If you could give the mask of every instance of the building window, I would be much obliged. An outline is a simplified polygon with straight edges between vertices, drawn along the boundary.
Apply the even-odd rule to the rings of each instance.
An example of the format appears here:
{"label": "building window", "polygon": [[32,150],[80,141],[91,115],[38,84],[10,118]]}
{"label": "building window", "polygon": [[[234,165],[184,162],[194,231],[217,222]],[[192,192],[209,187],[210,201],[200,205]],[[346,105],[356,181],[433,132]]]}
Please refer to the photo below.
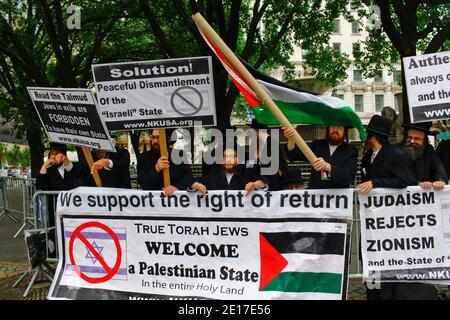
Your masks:
{"label": "building window", "polygon": [[339,19],[335,19],[334,22],[334,26],[333,33],[340,33],[340,21]]}
{"label": "building window", "polygon": [[360,34],[359,25],[359,21],[355,20],[356,21],[352,21],[352,34]]}
{"label": "building window", "polygon": [[341,52],[341,43],[333,43],[333,51],[337,52]]}
{"label": "building window", "polygon": [[344,94],[338,94],[334,89],[332,92],[332,96],[338,98],[342,100],[344,100]]}
{"label": "building window", "polygon": [[384,106],[384,95],[375,95],[375,111],[379,113]]}
{"label": "building window", "polygon": [[400,70],[395,70],[393,74],[393,77],[394,83],[400,86],[402,81],[402,77],[401,72]]}
{"label": "building window", "polygon": [[359,94],[355,94],[354,96],[355,102],[355,111],[358,112],[363,112],[363,106],[364,102],[363,95]]}
{"label": "building window", "polygon": [[353,76],[354,82],[362,82],[362,74],[360,70],[353,70]]}
{"label": "building window", "polygon": [[374,77],[374,82],[381,83],[379,82],[383,82],[383,78],[382,71],[379,71]]}
{"label": "building window", "polygon": [[359,52],[360,50],[360,43],[353,43],[352,48],[352,54],[355,55],[355,52]]}

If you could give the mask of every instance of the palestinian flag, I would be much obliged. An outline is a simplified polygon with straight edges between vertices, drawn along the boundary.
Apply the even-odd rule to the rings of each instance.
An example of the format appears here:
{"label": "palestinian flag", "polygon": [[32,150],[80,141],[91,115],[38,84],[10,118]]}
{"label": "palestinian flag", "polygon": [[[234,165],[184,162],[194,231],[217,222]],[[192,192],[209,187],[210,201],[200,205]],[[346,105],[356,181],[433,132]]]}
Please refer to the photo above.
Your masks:
{"label": "palestinian flag", "polygon": [[[329,125],[336,125],[356,128],[359,132],[361,140],[365,141],[366,137],[364,128],[360,118],[343,100],[332,96],[328,96],[288,85],[276,79],[263,74],[257,71],[241,60],[251,74],[279,108],[291,123],[296,124]],[[238,73],[211,40],[199,28],[199,31],[207,43],[219,59],[228,73],[234,83],[246,99],[255,117],[259,123],[269,125],[279,125],[278,121],[273,115],[269,108],[266,107],[246,82],[240,77]]]}
{"label": "palestinian flag", "polygon": [[346,233],[318,232],[280,232],[276,233],[260,233],[260,252],[261,266],[259,291],[273,291],[297,293],[306,293],[305,298],[316,299],[341,299],[346,297],[347,280],[345,276],[345,271],[347,267],[346,240]]}

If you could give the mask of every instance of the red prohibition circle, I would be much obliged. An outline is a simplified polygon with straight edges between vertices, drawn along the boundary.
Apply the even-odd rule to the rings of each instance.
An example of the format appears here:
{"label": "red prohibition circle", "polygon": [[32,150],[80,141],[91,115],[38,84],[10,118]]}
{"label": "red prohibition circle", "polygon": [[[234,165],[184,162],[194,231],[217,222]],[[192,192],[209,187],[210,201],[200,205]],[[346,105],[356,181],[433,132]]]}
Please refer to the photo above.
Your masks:
{"label": "red prohibition circle", "polygon": [[[122,258],[122,252],[119,240],[117,236],[112,229],[105,225],[99,222],[87,222],[77,227],[72,234],[70,239],[69,246],[69,251],[70,261],[74,269],[81,278],[87,282],[92,283],[102,283],[107,281],[111,279],[117,272],[120,266]],[[81,272],[80,268],[76,265],[73,253],[73,245],[76,238],[79,238],[82,242],[86,244],[83,239],[87,241],[81,233],[81,231],[90,227],[95,227],[99,228],[103,230],[109,234],[113,240],[116,247],[117,253],[117,257],[114,265],[112,270],[101,257],[97,257],[97,260],[101,263],[107,274],[103,277],[97,278],[90,277]],[[93,247],[88,244],[88,250],[92,251]]]}

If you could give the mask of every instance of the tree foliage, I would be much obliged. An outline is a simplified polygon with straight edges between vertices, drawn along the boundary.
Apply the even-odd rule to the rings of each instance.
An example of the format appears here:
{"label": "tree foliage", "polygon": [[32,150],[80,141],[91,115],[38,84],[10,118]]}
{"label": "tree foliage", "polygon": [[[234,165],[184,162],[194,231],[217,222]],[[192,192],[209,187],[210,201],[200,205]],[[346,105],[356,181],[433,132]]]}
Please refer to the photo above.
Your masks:
{"label": "tree foliage", "polygon": [[[129,0],[98,1],[80,0],[75,3],[81,8],[81,28],[69,29],[66,22],[73,16],[66,11],[72,1],[54,0],[12,0],[0,2],[0,115],[13,123],[19,134],[26,136],[31,152],[33,174],[37,172],[42,162],[45,138],[37,115],[27,93],[26,86],[49,87],[93,87],[91,64],[96,63],[148,60],[206,55],[212,55],[198,32],[191,18],[192,14],[200,12],[231,48],[243,59],[265,72],[281,67],[291,71],[293,67],[289,62],[294,46],[302,46],[311,52],[306,63],[317,73],[317,78],[333,85],[344,77],[349,62],[347,57],[333,52],[327,45],[332,29],[332,21],[345,11],[347,0],[225,0],[221,1],[203,0],[141,0],[137,1]],[[227,126],[239,91],[231,84],[225,71],[214,57],[214,80],[218,123]]]}

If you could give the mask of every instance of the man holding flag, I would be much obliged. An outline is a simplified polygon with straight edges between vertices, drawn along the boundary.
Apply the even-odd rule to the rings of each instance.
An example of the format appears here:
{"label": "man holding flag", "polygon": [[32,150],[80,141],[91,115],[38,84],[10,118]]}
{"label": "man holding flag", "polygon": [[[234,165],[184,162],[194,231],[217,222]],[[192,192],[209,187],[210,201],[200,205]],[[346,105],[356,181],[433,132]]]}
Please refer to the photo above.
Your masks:
{"label": "man holding flag", "polygon": [[[260,73],[249,66],[238,58],[234,54],[200,14],[196,12],[193,19],[203,38],[221,62],[232,80],[252,108],[253,113],[259,123],[269,125],[280,125],[286,128],[292,128],[291,122],[319,125],[331,125],[357,128],[360,134],[361,140],[365,141],[365,133],[361,120],[351,107],[345,105],[343,101],[334,97],[321,95],[305,90],[289,86],[277,80]],[[311,164],[317,158],[296,130],[292,131],[292,139]]]}
{"label": "man holding flag", "polygon": [[[310,146],[311,150],[319,157],[312,162],[312,166],[308,188],[313,189],[344,188],[348,188],[355,181],[357,166],[357,157],[358,153],[356,148],[347,142],[348,128],[341,126],[327,126],[326,139],[314,140]],[[293,140],[294,128],[282,128],[285,136],[288,138],[287,149],[287,155],[290,160],[306,160],[305,156],[296,148]]]}

